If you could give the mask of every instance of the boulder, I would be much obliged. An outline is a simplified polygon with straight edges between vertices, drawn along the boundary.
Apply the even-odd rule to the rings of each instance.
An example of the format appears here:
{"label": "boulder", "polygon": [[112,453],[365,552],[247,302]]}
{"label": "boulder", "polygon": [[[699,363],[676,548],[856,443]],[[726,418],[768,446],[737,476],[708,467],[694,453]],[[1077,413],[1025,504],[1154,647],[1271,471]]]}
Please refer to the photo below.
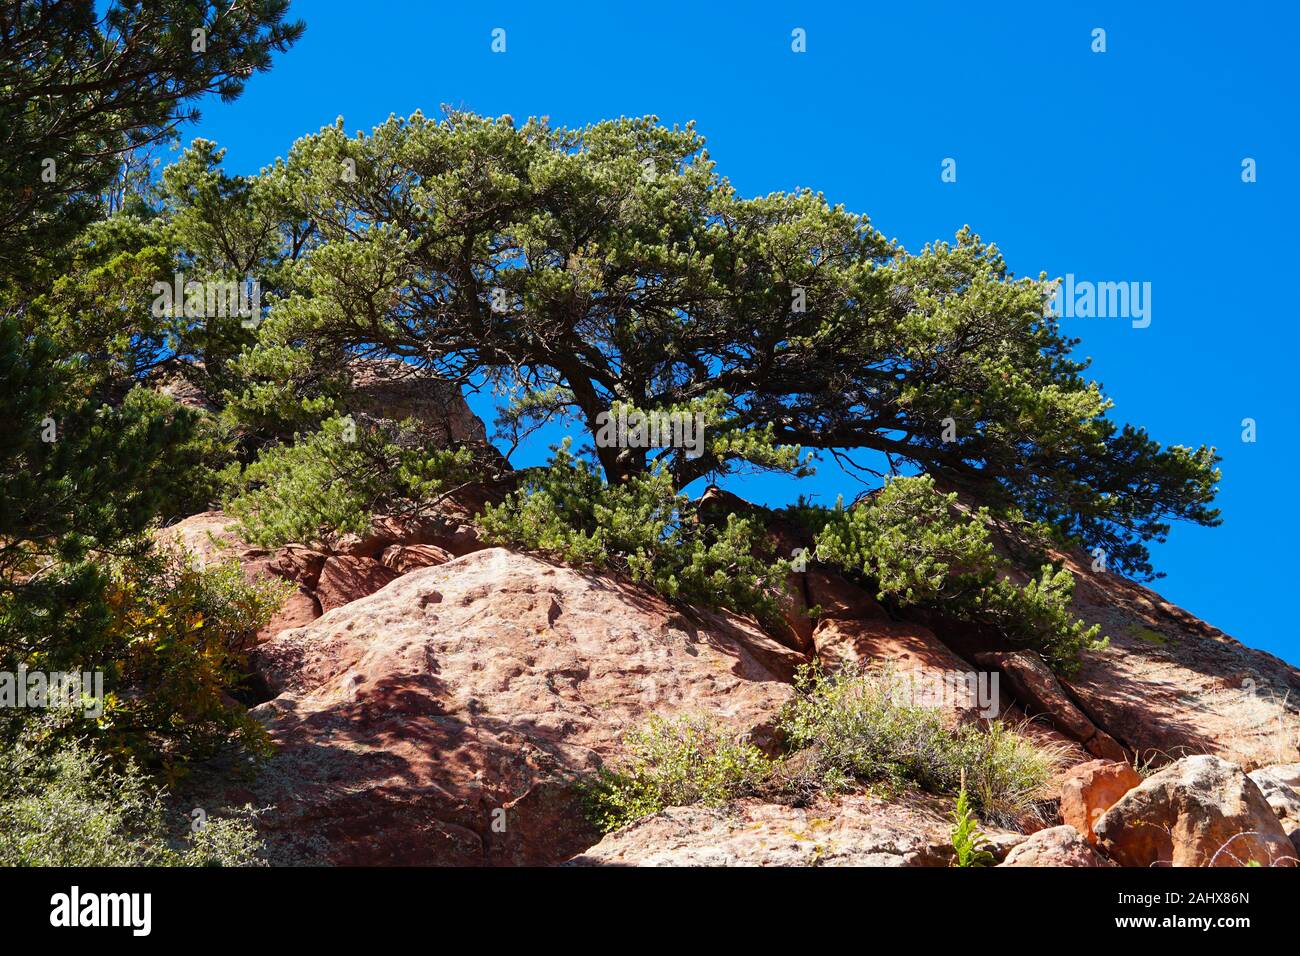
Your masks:
{"label": "boulder", "polygon": [[577,782],[623,752],[622,736],[654,716],[702,715],[770,749],[775,716],[794,691],[788,681],[804,658],[762,633],[751,620],[726,613],[699,611],[686,616],[660,597],[615,576],[590,574],[494,547],[406,574],[377,592],[333,610],[309,626],[283,632],[253,654],[263,685],[276,697],[252,711],[264,722],[278,750],[252,787],[222,794],[225,800],[279,808],[262,819],[263,834],[277,859],[346,864],[549,864],[567,859],[599,840],[584,814]]}
{"label": "boulder", "polygon": [[1263,866],[1294,865],[1295,849],[1257,785],[1236,765],[1210,754],[1184,758],[1156,773],[1126,793],[1096,821],[1093,828],[1100,848],[1114,861],[1124,866],[1243,866],[1253,862]]}
{"label": "boulder", "polygon": [[1300,857],[1300,764],[1289,764],[1257,769],[1248,775],[1256,784],[1279,820]]}
{"label": "boulder", "polygon": [[888,802],[858,794],[850,794],[802,808],[748,799],[720,808],[697,806],[668,808],[615,831],[568,863],[573,866],[679,866],[702,867],[747,866],[947,866],[952,858],[951,820],[938,800],[920,797]]}
{"label": "boulder", "polygon": [[449,552],[435,545],[423,544],[425,545],[394,545],[385,549],[380,558],[381,563],[401,575],[417,569],[445,563],[456,557]]}
{"label": "boulder", "polygon": [[190,554],[201,567],[234,559],[243,562],[254,557],[263,557],[267,555],[266,551],[252,547],[237,532],[234,520],[221,510],[198,513],[155,532],[155,538],[161,545],[174,547]]}
{"label": "boulder", "polygon": [[322,608],[313,593],[300,586],[287,595],[266,625],[259,630],[255,638],[255,644],[261,644],[271,639],[284,630],[307,625],[322,615]]}
{"label": "boulder", "polygon": [[353,391],[349,404],[358,414],[379,420],[395,422],[414,418],[436,447],[446,448],[459,443],[487,445],[486,428],[468,406],[457,383],[442,380],[430,371],[396,359],[356,358],[350,364]]}
{"label": "boulder", "polygon": [[1300,763],[1270,765],[1259,768],[1258,773],[1294,790],[1300,792]]}
{"label": "boulder", "polygon": [[273,572],[310,590],[317,587],[322,569],[328,554],[296,544],[289,544],[277,550],[269,560],[268,566]]}
{"label": "boulder", "polygon": [[1053,725],[1068,737],[1081,743],[1090,754],[1107,760],[1121,762],[1127,759],[1124,750],[1110,735],[1096,727],[1091,720],[1074,705],[1047,664],[1037,652],[1025,649],[1013,651],[991,651],[975,655],[976,662],[986,667],[998,669],[1006,679],[1012,692],[1027,715],[1046,715]]}
{"label": "boulder", "polygon": [[1109,865],[1101,859],[1089,843],[1075,827],[1068,824],[1039,830],[1012,848],[1000,866],[1009,867],[1102,867]]}
{"label": "boulder", "polygon": [[487,548],[468,516],[480,509],[459,506],[454,502],[447,502],[447,508],[454,513],[413,517],[385,515],[376,516],[364,536],[348,533],[327,535],[328,548],[334,553],[350,556],[380,558],[385,550],[394,546],[433,545],[454,556],[459,556]]}
{"label": "boulder", "polygon": [[323,564],[316,592],[322,611],[327,613],[332,610],[374,593],[399,576],[399,572],[369,557],[330,556]]}
{"label": "boulder", "polygon": [[1060,803],[1060,816],[1064,823],[1071,825],[1095,845],[1097,841],[1093,828],[1093,823],[1126,793],[1141,783],[1141,776],[1128,764],[1104,760],[1093,760],[1069,769],[1062,783]]}

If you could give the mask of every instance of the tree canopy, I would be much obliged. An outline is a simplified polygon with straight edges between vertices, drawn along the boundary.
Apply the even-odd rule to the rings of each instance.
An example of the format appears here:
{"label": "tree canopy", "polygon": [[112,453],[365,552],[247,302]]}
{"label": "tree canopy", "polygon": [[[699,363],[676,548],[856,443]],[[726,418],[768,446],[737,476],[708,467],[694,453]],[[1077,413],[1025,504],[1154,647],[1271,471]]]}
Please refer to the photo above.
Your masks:
{"label": "tree canopy", "polygon": [[1213,525],[1217,457],[1210,448],[1163,447],[1139,428],[1113,422],[1108,401],[1050,312],[1047,277],[1014,278],[996,248],[968,229],[912,254],[884,238],[868,219],[807,190],[744,199],[716,169],[693,125],[667,128],[652,117],[605,121],[576,130],[450,111],[442,118],[392,118],[366,135],[347,136],[341,122],[297,141],[286,158],[247,184],[252,192],[287,197],[277,235],[284,282],[253,347],[234,361],[246,384],[233,403],[267,410],[277,392],[294,408],[359,355],[395,356],[459,382],[483,377],[514,393],[503,421],[523,429],[558,418],[596,435],[602,419],[620,408],[701,413],[706,422],[705,454],[688,456],[682,448],[593,447],[606,480],[618,485],[659,466],[670,471],[676,488],[750,467],[797,471],[807,465],[802,449],[823,449],[850,462],[855,451],[877,453],[882,473],[927,472],[994,505],[1015,507],[1090,548],[1102,548],[1112,569],[1152,574],[1145,541],[1162,538],[1175,518]]}
{"label": "tree canopy", "polygon": [[[218,351],[209,344],[224,340],[230,355],[251,342],[203,325],[186,326],[149,310],[151,284],[204,253],[180,212],[163,216],[140,151],[173,138],[178,125],[197,116],[192,101],[205,94],[237,98],[246,78],[269,67],[271,53],[291,46],[304,28],[285,19],[287,0],[114,0],[25,0],[0,7],[0,306],[0,646],[0,670],[98,668],[108,672],[110,691],[132,699],[121,713],[105,715],[98,729],[137,742],[150,734],[199,736],[200,729],[229,716],[222,694],[228,677],[225,646],[269,617],[274,602],[243,584],[170,567],[150,554],[146,532],[160,521],[207,507],[213,487],[208,465],[225,451],[213,426],[153,388],[148,378],[177,357]],[[10,737],[27,715],[6,710],[0,736]],[[166,747],[149,736],[153,758]]]}

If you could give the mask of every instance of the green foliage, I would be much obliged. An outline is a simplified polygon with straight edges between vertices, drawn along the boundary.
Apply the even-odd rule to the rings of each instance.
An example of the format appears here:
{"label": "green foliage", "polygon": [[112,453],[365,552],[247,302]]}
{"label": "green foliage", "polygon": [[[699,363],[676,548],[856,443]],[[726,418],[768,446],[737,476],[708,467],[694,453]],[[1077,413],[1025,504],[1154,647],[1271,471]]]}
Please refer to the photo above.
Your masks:
{"label": "green foliage", "polygon": [[14,747],[0,750],[0,866],[261,866],[261,847],[251,822],[251,807],[225,815],[213,815],[204,827],[178,840],[176,831],[190,822],[184,817],[180,827],[168,827],[163,793],[155,790],[132,763],[120,770],[93,748],[61,734],[42,740],[49,726],[32,725]]}
{"label": "green foliage", "polygon": [[49,338],[22,335],[15,322],[0,319],[0,402],[7,411],[0,423],[0,539],[6,546],[0,550],[0,661],[11,669],[39,649],[45,662],[55,669],[83,664],[86,649],[98,641],[107,622],[105,555],[124,554],[155,517],[180,511],[197,486],[191,475],[204,450],[194,414],[146,388],[132,388],[118,404],[107,404],[90,395],[90,386],[79,377],[76,363],[61,359]]}
{"label": "green foliage", "polygon": [[487,507],[478,519],[489,542],[513,545],[552,555],[567,563],[598,568],[615,567],[669,597],[766,615],[774,612],[772,593],[784,584],[785,562],[768,563],[754,555],[766,542],[755,520],[730,515],[721,528],[699,521],[694,503],[674,492],[671,477],[665,469],[642,474],[619,486],[605,483],[588,463],[569,454],[567,440],[548,467],[529,471],[518,491],[511,493],[501,505]]}
{"label": "green foliage", "polygon": [[628,756],[615,767],[605,769],[588,785],[587,794],[591,815],[606,833],[670,806],[697,804],[720,806],[731,800],[757,791],[771,771],[771,761],[751,744],[732,740],[703,718],[680,718],[673,722],[654,717],[645,728],[630,733],[623,739]]}
{"label": "green foliage", "polygon": [[[1101,546],[1115,571],[1151,575],[1145,541],[1163,538],[1171,519],[1213,524],[1217,457],[1212,449],[1164,448],[1138,429],[1109,420],[1110,405],[1048,310],[1050,282],[1012,277],[998,250],[968,229],[911,255],[887,240],[869,221],[807,190],[743,199],[718,172],[693,126],[666,128],[651,117],[601,122],[575,130],[449,111],[444,118],[392,118],[365,135],[349,136],[339,123],[297,141],[288,157],[259,178],[286,201],[278,255],[292,259],[285,286],[242,363],[259,371],[254,392],[262,407],[292,404],[358,354],[402,357],[462,381],[478,374],[516,394],[522,404],[505,423],[571,421],[596,434],[603,416],[624,405],[649,410],[700,409],[709,419],[706,453],[598,445],[594,452],[607,483],[618,485],[665,466],[677,491],[704,476],[773,468],[800,471],[799,447],[875,453],[903,471],[917,469],[964,485],[996,508],[1013,507],[1090,549]],[[274,366],[293,369],[292,377],[276,378]]]}
{"label": "green foliage", "polygon": [[247,581],[237,561],[199,569],[188,556],[172,551],[152,551],[116,565],[107,596],[111,617],[101,647],[90,663],[106,671],[107,700],[91,740],[118,760],[127,757],[174,780],[192,763],[232,747],[254,757],[270,752],[265,730],[226,693],[238,687],[246,667],[244,657],[258,631],[270,619],[291,587],[284,582],[268,580]]}
{"label": "green foliage", "polygon": [[1033,807],[1056,768],[1060,756],[994,721],[984,727],[964,725],[954,730],[946,725],[941,711],[912,704],[907,697],[908,685],[890,668],[872,668],[856,675],[845,672],[830,674],[804,667],[797,678],[798,697],[783,712],[779,726],[792,750],[805,751],[802,775],[822,791],[835,792],[864,783],[881,785],[889,791],[911,785],[933,793],[955,793],[962,789],[963,776],[971,791],[972,802],[989,820],[1010,823]]}
{"label": "green foliage", "polygon": [[[0,291],[7,282],[36,285],[48,276],[46,265],[57,261],[64,246],[101,211],[99,198],[119,173],[122,158],[130,149],[169,139],[178,123],[198,116],[190,101],[209,92],[231,101],[241,94],[247,76],[269,68],[271,52],[287,50],[303,32],[303,24],[284,20],[289,0],[234,4],[205,0],[158,0],[146,3],[116,1],[108,3],[25,3],[10,5],[0,23],[0,121],[7,161],[0,170]],[[210,40],[203,51],[193,50],[192,27],[203,26]],[[53,177],[45,176],[45,159],[54,160]]]}
{"label": "green foliage", "polygon": [[994,864],[995,860],[988,848],[988,841],[980,827],[971,807],[967,792],[963,782],[957,797],[953,815],[954,825],[951,838],[954,851],[954,867],[986,867]]}
{"label": "green foliage", "polygon": [[[0,123],[7,162],[0,173],[0,468],[0,669],[103,670],[111,692],[105,721],[74,731],[119,768],[133,755],[168,771],[226,741],[255,745],[265,737],[243,710],[227,707],[220,696],[236,674],[232,655],[276,602],[228,571],[201,573],[151,555],[145,533],[156,521],[204,509],[216,487],[215,471],[235,455],[235,437],[215,417],[197,413],[154,391],[157,376],[181,366],[220,369],[228,355],[250,343],[248,332],[223,354],[207,346],[214,330],[152,310],[153,284],[184,268],[200,279],[255,267],[211,252],[259,229],[278,236],[264,245],[268,261],[279,257],[280,212],[246,226],[216,220],[218,206],[193,189],[210,157],[178,163],[162,191],[153,188],[150,149],[173,140],[178,123],[198,116],[190,101],[208,92],[229,99],[302,33],[302,25],[284,20],[288,0],[235,4],[170,0],[21,4],[0,17]],[[80,744],[58,751],[57,740],[41,751],[55,770],[43,776],[20,776],[4,796],[6,855],[22,862],[162,862],[148,794],[100,769]],[[172,861],[194,863],[238,853],[243,830],[222,824]],[[26,709],[0,715],[0,755],[8,759],[35,719]],[[236,187],[253,187],[231,181],[223,211],[245,218]],[[196,25],[208,31],[207,49],[191,47]],[[140,846],[128,845],[127,830],[144,835]],[[72,839],[84,815],[85,839]]]}
{"label": "green foliage", "polygon": [[858,674],[829,674],[804,666],[797,676],[798,695],[782,712],[778,726],[789,748],[787,757],[773,761],[751,745],[731,739],[707,720],[683,718],[671,722],[657,717],[624,739],[627,755],[585,782],[589,815],[607,832],[670,806],[697,804],[719,806],[740,797],[758,794],[802,801],[872,785],[891,793],[909,787],[959,795],[954,844],[965,865],[983,865],[983,841],[972,814],[977,806],[989,820],[1011,824],[1034,809],[1062,760],[1061,752],[1035,743],[998,722],[950,728],[939,710],[911,704],[901,674],[889,668],[873,668]]}
{"label": "green foliage", "polygon": [[322,423],[320,430],[298,438],[292,445],[275,445],[263,450],[256,461],[231,476],[232,484],[226,503],[227,510],[238,519],[246,540],[271,547],[290,542],[316,542],[329,532],[365,533],[374,513],[414,513],[450,488],[474,478],[474,456],[469,448],[430,450],[407,441],[400,427],[361,427],[352,418],[335,415]]}
{"label": "green foliage", "polygon": [[[1052,666],[1067,671],[1075,666],[1079,651],[1102,647],[1097,626],[1088,627],[1073,616],[1069,609],[1074,583],[1070,572],[1044,564],[1038,576],[1021,585],[1013,580],[1014,564],[999,554],[993,544],[991,512],[984,508],[968,513],[957,508],[957,493],[941,494],[929,476],[890,479],[880,491],[850,510],[838,507],[827,514],[816,538],[816,557],[863,575],[875,583],[880,599],[890,599],[902,607],[922,605],[997,628],[1013,640],[1040,650]],[[1013,532],[1032,534],[1036,529],[1025,521],[1012,521]]]}

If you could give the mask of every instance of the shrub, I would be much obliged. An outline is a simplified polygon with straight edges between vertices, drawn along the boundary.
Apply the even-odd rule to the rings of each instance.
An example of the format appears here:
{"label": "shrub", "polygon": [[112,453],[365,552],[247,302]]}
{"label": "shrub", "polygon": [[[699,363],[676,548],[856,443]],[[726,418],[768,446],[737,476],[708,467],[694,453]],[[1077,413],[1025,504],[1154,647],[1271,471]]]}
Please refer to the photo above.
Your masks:
{"label": "shrub", "polygon": [[623,739],[629,753],[624,761],[602,771],[587,789],[590,812],[598,826],[608,832],[670,806],[701,804],[718,807],[731,800],[754,792],[770,773],[771,761],[754,746],[729,738],[704,718],[682,718],[670,722],[656,717],[643,729],[631,732]]}
{"label": "shrub", "polygon": [[692,501],[674,492],[670,475],[662,470],[638,475],[621,485],[606,484],[588,463],[569,454],[567,440],[548,467],[530,471],[522,487],[497,506],[488,506],[478,519],[488,541],[545,553],[569,564],[599,568],[614,567],[671,598],[770,616],[776,611],[772,595],[784,584],[785,562],[768,562],[755,555],[767,544],[761,528],[752,520],[731,515],[721,528],[700,521]]}
{"label": "shrub", "polygon": [[962,789],[963,774],[974,805],[989,820],[1009,823],[1031,809],[1059,763],[1060,755],[995,722],[950,729],[939,710],[908,703],[905,682],[889,667],[875,667],[855,674],[843,671],[831,675],[805,666],[797,676],[798,694],[782,713],[779,725],[791,749],[805,752],[803,775],[824,791],[835,792],[869,782],[895,791],[911,784],[933,793],[957,793]]}
{"label": "shrub", "polygon": [[[1069,612],[1074,582],[1070,572],[1043,564],[1037,577],[1020,586],[1010,578],[1016,567],[995,550],[990,529],[992,517],[986,508],[966,515],[956,509],[957,495],[940,493],[929,476],[892,478],[878,493],[850,510],[839,506],[821,517],[815,552],[818,559],[840,565],[875,582],[879,598],[901,606],[926,605],[961,618],[997,628],[1013,640],[1038,649],[1054,668],[1067,672],[1077,665],[1079,651],[1105,646],[1098,626],[1088,627]],[[1017,532],[1044,541],[1047,531],[1014,515],[1009,518]]]}
{"label": "shrub", "polygon": [[290,542],[316,542],[327,532],[365,533],[375,513],[411,513],[419,510],[446,488],[471,480],[473,455],[469,448],[429,450],[421,445],[415,424],[362,427],[350,418],[336,415],[324,421],[318,431],[298,437],[292,445],[277,445],[264,449],[256,460],[241,470],[234,468],[227,473],[229,487],[224,507],[237,518],[246,540],[272,548]]}
{"label": "shrub", "polygon": [[260,724],[226,695],[242,680],[244,655],[257,631],[268,622],[290,587],[283,582],[269,580],[247,581],[237,561],[200,568],[186,555],[164,549],[115,566],[107,595],[111,616],[99,658],[91,663],[104,669],[109,691],[93,739],[110,754],[131,758],[173,776],[182,772],[186,764],[233,745],[256,755],[267,751],[266,735]]}
{"label": "shrub", "polygon": [[53,732],[49,722],[29,723],[17,745],[0,752],[0,866],[260,866],[260,844],[250,821],[251,808],[212,818],[206,826],[179,839],[167,830],[163,791],[154,790],[132,762],[117,770],[109,759],[78,740]]}

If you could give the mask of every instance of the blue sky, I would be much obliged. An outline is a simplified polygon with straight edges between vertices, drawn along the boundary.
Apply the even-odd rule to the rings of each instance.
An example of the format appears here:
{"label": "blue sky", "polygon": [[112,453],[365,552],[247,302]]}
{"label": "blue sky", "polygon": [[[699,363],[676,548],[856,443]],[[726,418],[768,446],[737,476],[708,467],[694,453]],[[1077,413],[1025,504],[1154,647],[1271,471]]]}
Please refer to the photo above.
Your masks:
{"label": "blue sky", "polygon": [[[1151,283],[1151,324],[1138,330],[1126,319],[1068,318],[1062,321],[1116,404],[1115,417],[1144,425],[1162,443],[1215,444],[1223,456],[1222,528],[1175,527],[1169,543],[1155,548],[1160,593],[1247,643],[1300,663],[1300,638],[1292,627],[1282,544],[1300,538],[1300,511],[1287,491],[1298,468],[1290,330],[1296,324],[1297,98],[1293,45],[1300,30],[1300,4],[1003,3],[823,4],[721,3],[485,4],[475,11],[431,2],[300,2],[292,12],[308,22],[305,37],[234,104],[205,103],[202,122],[185,133],[217,140],[232,172],[251,173],[285,153],[294,139],[343,117],[350,132],[446,102],[486,114],[549,115],[555,123],[576,125],[621,115],[655,114],[668,123],[696,120],[720,169],[745,196],[807,186],[872,217],[875,226],[910,249],[951,236],[965,223],[999,245],[1015,273]],[[861,488],[828,464],[816,478],[798,482],[752,477],[730,486],[750,499],[779,504],[801,491],[828,501]],[[806,30],[807,53],[791,52],[791,30]],[[491,31],[506,30],[506,53],[491,53]],[[943,159],[956,160],[957,182],[940,181]],[[1245,157],[1256,160],[1258,182],[1241,182]],[[1257,421],[1257,442],[1242,442],[1242,419]],[[1106,52],[1091,52],[1094,28],[1106,29]],[[475,398],[476,410],[491,420],[490,402]]]}

